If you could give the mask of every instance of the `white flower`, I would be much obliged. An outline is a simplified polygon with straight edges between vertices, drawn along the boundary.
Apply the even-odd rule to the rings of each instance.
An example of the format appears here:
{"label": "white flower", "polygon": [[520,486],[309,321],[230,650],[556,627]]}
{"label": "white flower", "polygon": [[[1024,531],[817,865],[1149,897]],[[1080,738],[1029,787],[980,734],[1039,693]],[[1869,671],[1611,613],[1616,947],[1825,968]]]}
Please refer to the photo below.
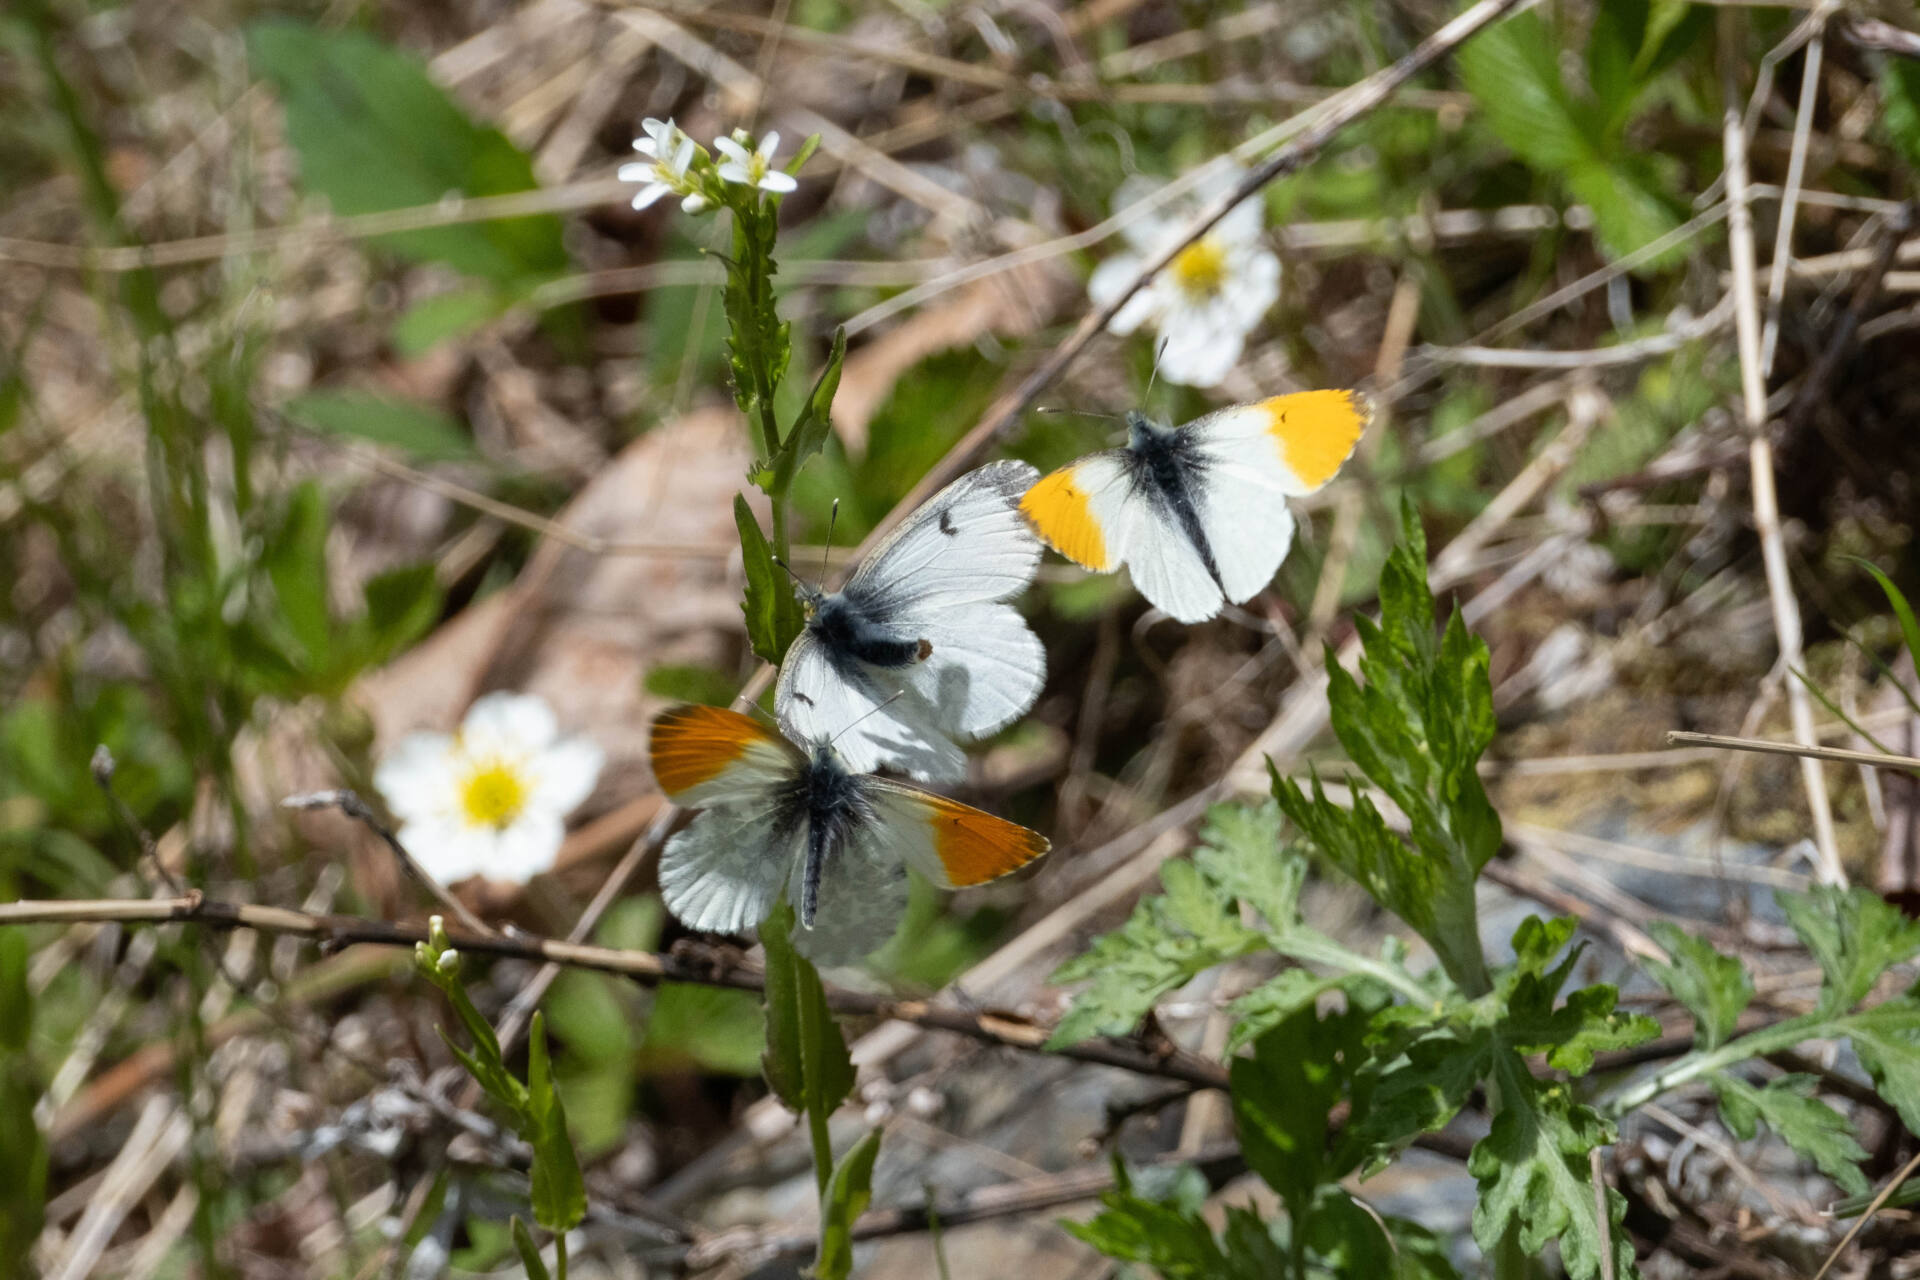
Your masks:
{"label": "white flower", "polygon": [[[1241,202],[1207,234],[1181,250],[1171,263],[1125,302],[1108,326],[1115,334],[1128,334],[1150,322],[1156,330],[1159,374],[1175,383],[1204,387],[1219,384],[1239,360],[1247,338],[1279,296],[1280,262],[1262,243],[1263,217],[1257,198]],[[1146,264],[1180,241],[1187,217],[1164,216],[1135,220],[1125,231],[1132,248],[1103,261],[1089,280],[1089,296],[1097,306],[1109,305]],[[1202,188],[1203,199],[1228,189],[1239,177],[1231,172]]]}
{"label": "white flower", "polygon": [[591,793],[604,761],[602,750],[586,738],[559,739],[555,715],[543,699],[528,695],[494,692],[474,702],[456,734],[418,733],[403,739],[375,771],[375,784],[400,822],[399,840],[426,872],[445,885],[472,876],[522,883],[552,866],[565,834],[564,818]]}
{"label": "white flower", "polygon": [[779,132],[769,132],[760,142],[756,151],[748,152],[742,143],[751,139],[743,133],[730,137],[715,138],[714,148],[727,159],[716,167],[717,174],[725,181],[754,187],[774,193],[786,193],[796,189],[798,183],[791,175],[771,168],[771,161],[779,142]]}
{"label": "white flower", "polygon": [[698,145],[671,120],[663,121],[650,118],[643,121],[643,129],[647,136],[633,141],[634,151],[653,158],[650,162],[622,165],[617,172],[618,181],[645,183],[632,200],[634,210],[643,210],[668,194],[687,195],[691,189],[686,176]]}

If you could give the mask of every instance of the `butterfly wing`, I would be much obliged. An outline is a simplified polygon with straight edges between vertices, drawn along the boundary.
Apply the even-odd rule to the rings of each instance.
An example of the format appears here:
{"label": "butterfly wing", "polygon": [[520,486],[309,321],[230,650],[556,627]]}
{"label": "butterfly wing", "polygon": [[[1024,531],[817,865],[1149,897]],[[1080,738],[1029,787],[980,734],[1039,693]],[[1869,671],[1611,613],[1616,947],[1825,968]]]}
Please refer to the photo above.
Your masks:
{"label": "butterfly wing", "polygon": [[1034,831],[946,797],[910,785],[881,778],[863,778],[861,784],[878,824],[899,856],[937,886],[951,888],[977,885],[996,879],[1044,855],[1051,848],[1048,840]]}
{"label": "butterfly wing", "polygon": [[1003,461],[981,466],[955,480],[914,511],[861,563],[844,589],[876,623],[929,604],[942,606],[1009,599],[1027,588],[1040,558],[1040,546],[1018,512],[1018,504],[1039,473],[1025,462]]}
{"label": "butterfly wing", "polygon": [[1228,408],[1195,420],[1182,428],[1204,467],[1198,514],[1228,598],[1238,604],[1266,587],[1290,548],[1296,525],[1284,499],[1316,492],[1334,476],[1353,451],[1373,412],[1365,396],[1352,391],[1309,391]]}
{"label": "butterfly wing", "polygon": [[1146,502],[1135,494],[1123,450],[1110,450],[1086,456],[1045,476],[1025,492],[1019,507],[1040,537],[1065,557],[1095,572],[1112,572],[1123,564]]}
{"label": "butterfly wing", "polygon": [[721,933],[740,933],[765,919],[797,857],[805,831],[779,831],[773,799],[806,763],[798,751],[765,724],[726,709],[691,705],[671,708],[656,719],[651,734],[650,763],[657,782],[672,801],[706,809],[667,843],[661,858],[658,881],[668,909],[691,929]]}

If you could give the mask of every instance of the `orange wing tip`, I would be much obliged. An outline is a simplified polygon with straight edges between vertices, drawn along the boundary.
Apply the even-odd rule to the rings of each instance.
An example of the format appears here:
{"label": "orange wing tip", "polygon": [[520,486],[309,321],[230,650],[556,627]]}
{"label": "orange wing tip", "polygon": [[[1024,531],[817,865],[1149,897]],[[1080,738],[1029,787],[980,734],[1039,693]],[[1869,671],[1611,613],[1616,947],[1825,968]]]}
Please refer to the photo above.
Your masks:
{"label": "orange wing tip", "polygon": [[1041,536],[1062,555],[1089,569],[1103,572],[1110,568],[1104,530],[1092,510],[1089,494],[1075,482],[1075,468],[1071,466],[1049,474],[1031,487],[1020,500],[1020,509]]}
{"label": "orange wing tip", "polygon": [[950,800],[934,805],[929,824],[933,827],[935,848],[951,884],[956,887],[978,885],[1010,873],[1044,855],[1050,848],[1050,842],[1037,832]]}
{"label": "orange wing tip", "polygon": [[650,736],[650,764],[656,780],[668,797],[677,797],[712,780],[744,755],[751,745],[770,738],[770,730],[748,716],[726,709],[694,704],[671,707],[655,719]]}
{"label": "orange wing tip", "polygon": [[1258,405],[1269,415],[1269,430],[1279,444],[1283,461],[1307,490],[1315,490],[1328,483],[1350,456],[1375,413],[1372,401],[1361,392],[1346,390],[1319,390],[1272,397]]}

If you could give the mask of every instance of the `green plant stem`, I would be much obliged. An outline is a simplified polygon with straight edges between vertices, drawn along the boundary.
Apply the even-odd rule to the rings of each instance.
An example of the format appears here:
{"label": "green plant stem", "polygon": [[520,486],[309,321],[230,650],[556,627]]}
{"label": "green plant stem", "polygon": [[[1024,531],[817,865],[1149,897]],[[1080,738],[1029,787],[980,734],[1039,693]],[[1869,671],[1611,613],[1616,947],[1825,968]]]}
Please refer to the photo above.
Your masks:
{"label": "green plant stem", "polygon": [[568,1272],[568,1253],[565,1229],[555,1233],[556,1255],[556,1263],[555,1280],[567,1280]]}
{"label": "green plant stem", "polygon": [[807,1116],[809,1134],[816,1174],[817,1194],[824,1199],[833,1170],[834,1159],[830,1134],[829,1117],[816,1109],[809,1109]]}
{"label": "green plant stem", "polygon": [[1275,950],[1296,960],[1369,976],[1385,984],[1418,1006],[1427,1007],[1435,999],[1434,994],[1419,983],[1410,973],[1396,965],[1353,951],[1321,935],[1303,931],[1304,935],[1288,934],[1275,941]]}
{"label": "green plant stem", "polygon": [[1817,1014],[1806,1014],[1734,1039],[1713,1049],[1693,1051],[1605,1102],[1601,1110],[1610,1117],[1617,1117],[1635,1110],[1668,1091],[1744,1060],[1784,1050],[1810,1038],[1821,1038],[1840,1033],[1845,1019],[1833,1019]]}

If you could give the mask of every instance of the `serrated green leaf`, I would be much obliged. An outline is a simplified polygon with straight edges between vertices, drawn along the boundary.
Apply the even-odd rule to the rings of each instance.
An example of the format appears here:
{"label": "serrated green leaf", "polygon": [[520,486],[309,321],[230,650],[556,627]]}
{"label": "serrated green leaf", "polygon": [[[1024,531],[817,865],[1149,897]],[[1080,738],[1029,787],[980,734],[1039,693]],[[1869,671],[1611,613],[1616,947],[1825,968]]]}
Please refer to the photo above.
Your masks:
{"label": "serrated green leaf", "polygon": [[1838,1023],[1851,1040],[1852,1046],[1874,1082],[1877,1092],[1894,1107],[1910,1132],[1920,1133],[1920,1002],[1910,994],[1849,1016]]}
{"label": "serrated green leaf", "polygon": [[567,1129],[563,1105],[553,1084],[543,1014],[536,1010],[529,1025],[529,1057],[526,1112],[532,1132],[524,1133],[533,1149],[531,1177],[532,1203],[536,1222],[551,1232],[565,1232],[579,1223],[586,1213],[586,1194],[574,1147]]}
{"label": "serrated green leaf", "polygon": [[757,657],[777,665],[805,625],[804,616],[787,577],[775,561],[772,549],[743,495],[735,494],[734,513],[742,548],[745,583],[743,606],[750,643]]}
{"label": "serrated green leaf", "polygon": [[1102,1212],[1086,1223],[1060,1221],[1060,1227],[1112,1259],[1149,1265],[1167,1280],[1265,1280],[1285,1272],[1286,1260],[1271,1244],[1271,1237],[1251,1214],[1239,1218],[1230,1211],[1226,1239],[1217,1238],[1200,1212],[1205,1187],[1184,1184],[1169,1198],[1155,1198],[1139,1193],[1116,1158],[1116,1188],[1101,1197]]}
{"label": "serrated green leaf", "polygon": [[[1511,1229],[1523,1253],[1536,1256],[1549,1242],[1558,1241],[1563,1266],[1572,1280],[1598,1280],[1603,1234],[1595,1215],[1587,1152],[1612,1141],[1612,1129],[1596,1111],[1574,1101],[1564,1085],[1537,1081],[1513,1052],[1500,1050],[1493,1059],[1496,1106],[1488,1136],[1476,1144],[1469,1157],[1469,1170],[1479,1182],[1480,1197],[1473,1216],[1473,1238],[1490,1255]],[[1611,1241],[1615,1277],[1637,1276],[1632,1238],[1623,1225],[1625,1198],[1609,1187],[1607,1197],[1611,1224],[1604,1237]]]}
{"label": "serrated green leaf", "polygon": [[1695,1016],[1696,1038],[1700,1047],[1710,1049],[1724,1042],[1733,1032],[1742,1013],[1754,997],[1754,984],[1739,958],[1722,955],[1711,944],[1684,931],[1672,922],[1655,920],[1648,923],[1649,932],[1671,958],[1671,964],[1650,960],[1642,961],[1647,971]]}
{"label": "serrated green leaf", "polygon": [[1781,892],[1776,899],[1794,929],[1825,975],[1819,1006],[1821,1013],[1840,1014],[1856,1006],[1886,970],[1920,954],[1920,922],[1908,920],[1899,910],[1870,890],[1860,887],[1817,886],[1806,893]]}
{"label": "serrated green leaf", "polygon": [[1328,1133],[1333,1107],[1345,1096],[1350,1075],[1361,1056],[1368,1020],[1365,1012],[1352,1007],[1323,1017],[1307,1006],[1255,1041],[1252,1055],[1234,1057],[1230,1066],[1230,1091],[1238,1134],[1247,1163],[1282,1199],[1296,1223],[1308,1216],[1321,1184],[1334,1181],[1351,1171],[1352,1163],[1330,1163]]}
{"label": "serrated green leaf", "polygon": [[765,954],[766,1048],[761,1067],[774,1093],[792,1110],[824,1117],[831,1114],[853,1090],[854,1074],[844,1037],[826,1002],[823,987],[814,966],[794,949],[791,939],[795,913],[783,898],[758,931]]}
{"label": "serrated green leaf", "polygon": [[1785,1075],[1769,1081],[1764,1088],[1757,1088],[1736,1076],[1722,1072],[1710,1078],[1718,1098],[1722,1117],[1730,1131],[1743,1141],[1754,1139],[1761,1121],[1799,1154],[1809,1159],[1847,1193],[1864,1193],[1870,1184],[1858,1165],[1869,1155],[1855,1139],[1853,1127],[1843,1115],[1814,1096],[1819,1081],[1811,1075]]}
{"label": "serrated green leaf", "polygon": [[526,1272],[527,1280],[550,1280],[550,1274],[528,1229],[518,1214],[510,1216],[510,1229],[512,1242]]}
{"label": "serrated green leaf", "polygon": [[1232,1021],[1226,1051],[1231,1054],[1260,1037],[1302,1009],[1312,1006],[1323,993],[1340,987],[1351,979],[1345,975],[1321,976],[1304,969],[1294,968],[1285,970],[1235,999],[1227,1008]]}
{"label": "serrated green leaf", "polygon": [[468,435],[452,419],[428,406],[354,390],[320,390],[295,397],[280,408],[284,416],[296,424],[327,435],[357,439],[398,449],[421,461],[468,461],[480,456]]}
{"label": "serrated green leaf", "polygon": [[1486,1029],[1449,1028],[1425,1033],[1404,1046],[1402,1052],[1389,1056],[1377,1054],[1355,1086],[1355,1121],[1342,1136],[1342,1143],[1351,1146],[1368,1173],[1375,1172],[1414,1137],[1443,1128],[1462,1108],[1486,1075],[1496,1041]]}
{"label": "serrated green leaf", "polygon": [[818,1254],[813,1273],[817,1280],[845,1280],[850,1275],[853,1261],[852,1227],[871,1201],[871,1178],[880,1145],[882,1130],[870,1129],[835,1165],[821,1202],[821,1230]]}
{"label": "serrated green leaf", "polygon": [[1281,847],[1281,815],[1275,803],[1222,804],[1208,810],[1192,860],[1205,876],[1236,900],[1254,908],[1265,921],[1269,933],[1291,929],[1299,920],[1299,895],[1308,870],[1304,859]]}
{"label": "serrated green leaf", "polygon": [[[418,60],[358,31],[324,31],[288,20],[268,19],[248,28],[248,48],[254,67],[273,83],[285,110],[287,134],[299,158],[303,185],[326,196],[335,215],[355,215],[434,204],[450,194],[478,197],[535,189],[531,162],[496,129],[474,124],[430,78]],[[413,260],[443,262],[467,274],[501,282],[561,272],[569,266],[558,217],[545,214],[400,232],[378,237],[374,243]]]}

